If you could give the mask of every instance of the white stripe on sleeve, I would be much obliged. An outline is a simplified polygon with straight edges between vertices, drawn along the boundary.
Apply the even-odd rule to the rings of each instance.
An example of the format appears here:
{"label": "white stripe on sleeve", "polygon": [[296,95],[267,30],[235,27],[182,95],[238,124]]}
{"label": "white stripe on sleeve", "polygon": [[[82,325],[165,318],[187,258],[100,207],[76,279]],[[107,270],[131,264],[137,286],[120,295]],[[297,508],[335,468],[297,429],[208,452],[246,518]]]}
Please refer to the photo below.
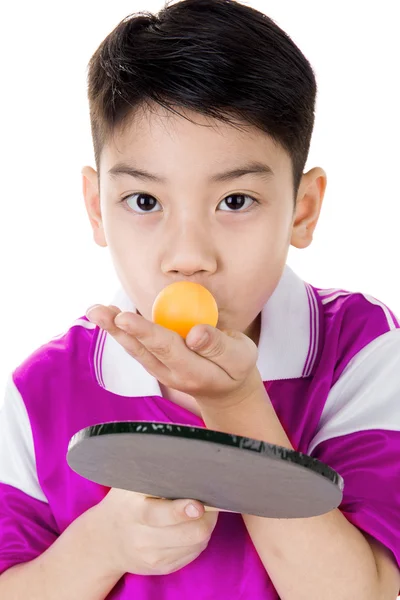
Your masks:
{"label": "white stripe on sleeve", "polygon": [[0,482],[17,488],[30,496],[47,503],[47,500],[39,484],[37,474],[33,438],[28,414],[23,400],[19,391],[16,387],[11,375],[6,383],[5,398],[0,411]]}
{"label": "white stripe on sleeve", "polygon": [[318,444],[329,439],[365,430],[378,429],[396,431],[400,431],[400,329],[393,329],[377,338],[360,351],[349,363],[336,383],[332,388],[328,396],[322,413],[317,432],[309,446],[307,454],[311,454]]}

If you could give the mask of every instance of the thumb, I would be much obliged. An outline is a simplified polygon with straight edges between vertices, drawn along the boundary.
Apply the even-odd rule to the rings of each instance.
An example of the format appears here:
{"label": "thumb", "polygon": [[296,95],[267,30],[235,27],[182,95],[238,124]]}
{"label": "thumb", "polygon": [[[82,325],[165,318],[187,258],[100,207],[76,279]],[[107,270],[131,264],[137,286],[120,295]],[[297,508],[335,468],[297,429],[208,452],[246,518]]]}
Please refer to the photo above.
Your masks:
{"label": "thumb", "polygon": [[191,519],[196,519],[202,516],[205,510],[203,505],[196,501],[192,500],[188,502],[186,501],[182,503],[182,510],[186,518],[188,517]]}
{"label": "thumb", "polygon": [[255,343],[246,335],[236,330],[220,330],[207,325],[197,325],[191,329],[186,338],[186,343],[189,348],[205,358],[210,360],[222,368],[232,379],[241,380],[244,378],[252,371],[256,364],[258,355],[258,349]]}

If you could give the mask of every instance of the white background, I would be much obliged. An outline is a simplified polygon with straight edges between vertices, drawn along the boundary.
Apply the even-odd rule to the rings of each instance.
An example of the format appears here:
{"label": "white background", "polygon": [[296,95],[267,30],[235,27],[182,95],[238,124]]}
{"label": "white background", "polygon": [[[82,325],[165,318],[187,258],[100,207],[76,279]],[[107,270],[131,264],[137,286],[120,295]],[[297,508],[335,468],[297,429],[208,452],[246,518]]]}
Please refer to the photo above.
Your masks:
{"label": "white background", "polygon": [[[80,169],[87,164],[94,166],[86,94],[86,67],[91,56],[106,35],[128,14],[144,9],[156,11],[162,7],[162,1],[135,0],[101,3],[96,0],[85,0],[77,4],[25,0],[21,3],[3,3],[0,10],[1,112],[0,293],[1,332],[0,343],[0,387],[4,387],[7,375],[36,348],[64,330],[92,304],[110,302],[117,285],[107,250],[94,244],[84,207]],[[337,287],[373,294],[400,314],[399,237],[399,160],[400,118],[399,67],[400,45],[397,14],[400,7],[397,1],[365,2],[321,2],[317,0],[254,0],[246,3],[269,15],[288,33],[310,61],[315,71],[319,88],[314,135],[306,170],[319,165],[327,171],[328,182],[323,211],[313,245],[307,250],[290,250],[289,263],[300,276],[316,286]]]}

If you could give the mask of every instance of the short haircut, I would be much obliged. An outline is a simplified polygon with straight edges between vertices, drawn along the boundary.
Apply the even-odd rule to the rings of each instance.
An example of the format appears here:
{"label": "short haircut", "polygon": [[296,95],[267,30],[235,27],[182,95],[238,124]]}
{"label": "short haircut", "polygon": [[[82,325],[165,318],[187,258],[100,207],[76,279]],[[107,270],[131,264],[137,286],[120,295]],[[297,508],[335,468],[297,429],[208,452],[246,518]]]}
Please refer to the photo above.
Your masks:
{"label": "short haircut", "polygon": [[139,108],[151,107],[153,102],[180,116],[179,108],[188,109],[240,128],[254,126],[266,134],[286,151],[291,160],[294,198],[295,200],[308,155],[314,123],[314,115],[317,87],[314,72],[309,62],[288,35],[269,17],[257,10],[233,0],[182,0],[177,2],[167,2],[157,14],[144,11],[132,14],[122,20],[102,42],[89,61],[87,78],[91,129],[97,171],[100,178],[100,158],[103,147],[118,132],[131,123]]}

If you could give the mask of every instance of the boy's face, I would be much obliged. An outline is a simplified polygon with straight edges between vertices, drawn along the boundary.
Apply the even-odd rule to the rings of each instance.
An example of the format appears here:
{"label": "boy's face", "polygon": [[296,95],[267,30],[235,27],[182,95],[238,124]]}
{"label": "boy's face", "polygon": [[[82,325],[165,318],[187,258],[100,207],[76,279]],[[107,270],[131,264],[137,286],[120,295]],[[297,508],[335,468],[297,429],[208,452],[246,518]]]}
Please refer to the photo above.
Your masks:
{"label": "boy's face", "polygon": [[[97,174],[90,166],[82,170],[85,201],[97,244],[109,247],[119,280],[140,313],[150,321],[152,305],[157,295],[166,285],[179,280],[195,281],[209,289],[216,299],[219,309],[218,328],[243,331],[258,343],[258,315],[278,283],[284,268],[290,243],[300,248],[309,246],[317,220],[326,184],[325,171],[317,168],[304,175],[294,211],[290,157],[261,132],[252,128],[245,132],[194,113],[186,112],[198,125],[159,108],[152,112],[138,112],[130,127],[103,148],[100,167],[101,181],[98,189]],[[217,179],[217,175],[248,167],[255,162],[268,166],[274,174],[252,173]],[[119,163],[124,163],[134,169],[148,172],[161,181],[125,174],[113,175],[109,171]]]}

